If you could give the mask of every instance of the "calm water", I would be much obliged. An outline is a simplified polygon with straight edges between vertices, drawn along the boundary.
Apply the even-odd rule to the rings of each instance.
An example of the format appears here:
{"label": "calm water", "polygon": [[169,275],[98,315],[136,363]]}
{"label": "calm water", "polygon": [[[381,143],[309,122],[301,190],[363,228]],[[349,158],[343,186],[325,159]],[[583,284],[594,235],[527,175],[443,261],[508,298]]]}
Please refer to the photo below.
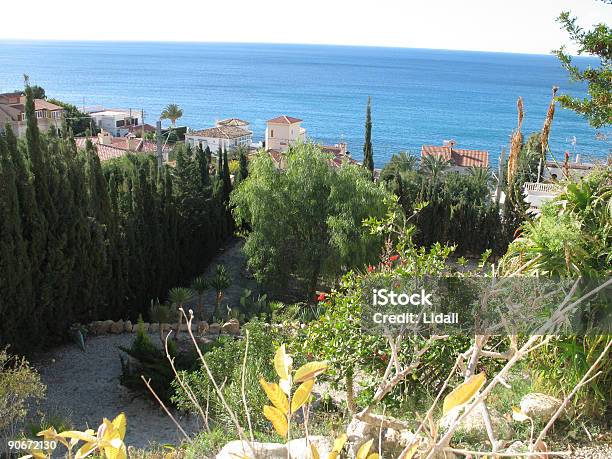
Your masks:
{"label": "calm water", "polygon": [[[585,87],[568,83],[566,74],[554,56],[410,49],[292,45],[63,42],[0,42],[0,93],[22,87],[22,74],[29,74],[32,83],[45,87],[48,95],[78,105],[145,110],[145,122],[153,124],[166,104],[176,102],[184,109],[184,117],[178,122],[194,128],[208,127],[221,118],[238,117],[251,121],[256,141],[263,139],[265,120],[283,113],[301,118],[310,137],[326,143],[335,143],[344,138],[356,158],[361,158],[365,106],[368,95],[373,101],[373,139],[376,164],[381,166],[393,153],[404,150],[419,153],[421,144],[440,144],[445,139],[456,139],[459,147],[488,150],[494,163],[516,123],[516,98],[522,95],[525,105],[524,133],[541,129],[553,84],[572,94],[585,95]],[[551,133],[551,146],[560,158],[565,150],[600,157],[607,156],[608,145],[596,139],[596,131],[572,112],[558,109]],[[581,58],[578,63],[597,65],[597,61]],[[578,140],[575,147],[571,143],[573,136]]]}

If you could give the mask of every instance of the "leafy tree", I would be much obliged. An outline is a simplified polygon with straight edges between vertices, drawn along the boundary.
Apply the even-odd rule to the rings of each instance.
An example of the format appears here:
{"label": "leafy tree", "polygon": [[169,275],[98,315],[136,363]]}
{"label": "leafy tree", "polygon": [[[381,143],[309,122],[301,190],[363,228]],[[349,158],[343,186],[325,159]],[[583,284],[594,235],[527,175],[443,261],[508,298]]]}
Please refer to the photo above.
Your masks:
{"label": "leafy tree", "polygon": [[74,105],[55,99],[49,99],[49,102],[63,107],[65,111],[65,119],[67,127],[70,129],[75,136],[84,136],[88,131],[90,135],[96,135],[98,131],[95,121],[88,115],[82,112]]}
{"label": "leafy tree", "polygon": [[172,127],[176,127],[176,121],[183,116],[183,110],[176,104],[172,103],[167,105],[163,110],[160,116],[161,120],[167,119],[171,121]]}
{"label": "leafy tree", "polygon": [[556,19],[568,33],[571,39],[578,47],[578,54],[586,54],[597,56],[600,60],[600,65],[597,69],[590,66],[582,70],[577,66],[573,64],[571,56],[567,53],[564,46],[554,51],[557,56],[573,81],[585,82],[588,86],[588,98],[581,99],[565,94],[557,97],[563,107],[568,108],[584,116],[594,128],[598,128],[612,124],[612,28],[603,22],[596,25],[590,30],[585,30],[577,25],[577,17],[572,17],[570,12],[564,12]]}
{"label": "leafy tree", "polygon": [[374,170],[373,151],[371,135],[372,128],[371,111],[371,99],[372,98],[368,97],[366,112],[365,131],[365,135],[363,151],[363,166],[368,170],[373,178]]}
{"label": "leafy tree", "polygon": [[357,266],[362,266],[372,260],[380,247],[381,240],[362,227],[363,220],[369,217],[383,215],[388,209],[386,199],[390,196],[385,189],[373,183],[361,167],[346,164],[334,169],[316,145],[304,144],[295,147],[288,155],[286,171],[279,172],[268,155],[261,153],[251,162],[248,179],[238,185],[232,195],[231,201],[238,224],[247,224],[252,230],[248,235],[244,249],[247,255],[249,265],[258,280],[274,287],[285,287],[294,279],[301,290],[312,298],[321,278],[334,277],[344,270]]}

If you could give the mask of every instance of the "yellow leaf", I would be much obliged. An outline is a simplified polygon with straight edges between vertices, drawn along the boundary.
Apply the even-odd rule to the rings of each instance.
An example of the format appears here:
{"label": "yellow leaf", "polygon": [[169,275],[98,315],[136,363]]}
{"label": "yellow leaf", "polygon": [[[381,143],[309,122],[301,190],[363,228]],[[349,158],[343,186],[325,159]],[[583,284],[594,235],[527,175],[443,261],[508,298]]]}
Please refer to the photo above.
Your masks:
{"label": "yellow leaf", "polygon": [[275,354],[274,361],[274,365],[277,373],[280,379],[289,379],[291,365],[292,363],[292,358],[287,354],[285,349],[285,345],[283,343],[277,350]]}
{"label": "yellow leaf", "polygon": [[380,458],[378,453],[374,453],[370,455],[366,458],[369,459],[380,459]]}
{"label": "yellow leaf", "polygon": [[520,408],[516,407],[512,407],[512,416],[513,420],[520,422],[522,422],[526,421],[530,419],[527,415],[522,412]]}
{"label": "yellow leaf", "polygon": [[445,397],[443,405],[443,415],[444,415],[454,408],[462,405],[470,401],[486,382],[486,376],[484,372],[471,376],[469,379],[456,388],[449,394]]}
{"label": "yellow leaf", "polygon": [[312,459],[320,459],[320,456],[316,447],[313,443],[309,443],[311,452]]}
{"label": "yellow leaf", "polygon": [[418,448],[418,443],[416,440],[407,450],[405,454],[402,457],[402,459],[412,459]]}
{"label": "yellow leaf", "polygon": [[374,439],[372,439],[362,445],[357,452],[356,457],[356,459],[367,459],[369,451],[373,443]]}
{"label": "yellow leaf", "polygon": [[335,451],[332,451],[328,454],[327,459],[337,459],[339,457],[339,453]]}
{"label": "yellow leaf", "polygon": [[294,382],[298,383],[314,378],[325,371],[329,366],[324,362],[311,362],[304,365],[297,370],[294,376]]}
{"label": "yellow leaf", "polygon": [[86,442],[96,442],[96,437],[89,432],[73,431],[63,431],[58,436],[65,438],[80,440]]}
{"label": "yellow leaf", "polygon": [[336,438],[333,446],[332,451],[339,453],[341,452],[348,438],[345,432],[343,434]]}
{"label": "yellow leaf", "polygon": [[291,401],[291,412],[294,413],[303,405],[308,401],[314,384],[314,379],[310,379],[301,384],[295,392]]}
{"label": "yellow leaf", "polygon": [[290,395],[292,385],[290,377],[289,379],[280,379],[279,381],[279,385],[281,389],[287,396]]}
{"label": "yellow leaf", "polygon": [[288,424],[286,416],[278,409],[272,406],[266,405],[263,408],[263,413],[266,418],[271,421],[274,427],[277,432],[281,437],[286,438],[288,430]]}
{"label": "yellow leaf", "polygon": [[118,430],[119,436],[122,440],[125,438],[127,423],[126,417],[124,413],[120,413],[112,422],[113,426]]}
{"label": "yellow leaf", "polygon": [[266,394],[269,399],[273,404],[273,405],[284,413],[287,413],[289,409],[289,402],[287,397],[278,384],[266,382],[262,377],[259,381]]}
{"label": "yellow leaf", "polygon": [[86,443],[78,450],[76,454],[75,459],[81,459],[86,457],[92,453],[97,447],[97,443],[89,442],[91,443]]}
{"label": "yellow leaf", "polygon": [[47,429],[37,433],[37,436],[42,436],[46,440],[52,440],[56,438],[57,436],[57,432],[54,427],[51,427]]}

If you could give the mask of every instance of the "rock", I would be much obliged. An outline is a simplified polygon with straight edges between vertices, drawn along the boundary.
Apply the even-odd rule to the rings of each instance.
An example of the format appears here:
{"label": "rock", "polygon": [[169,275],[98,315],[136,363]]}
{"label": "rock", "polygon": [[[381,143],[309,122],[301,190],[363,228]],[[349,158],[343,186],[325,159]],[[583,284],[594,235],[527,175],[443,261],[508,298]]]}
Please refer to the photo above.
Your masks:
{"label": "rock", "polygon": [[159,332],[159,323],[150,323],[148,329],[149,332]]}
{"label": "rock", "polygon": [[124,322],[124,331],[128,333],[131,333],[133,330],[132,322],[129,320],[128,320]]}
{"label": "rock", "polygon": [[378,443],[379,433],[376,427],[357,419],[353,418],[346,429],[349,457],[355,457],[358,450],[364,443],[374,438],[374,443],[372,444],[371,451],[378,451]]}
{"label": "rock", "polygon": [[[383,443],[382,448],[383,456],[388,457],[398,457],[407,446],[413,444],[415,437],[414,433],[407,430],[402,430],[398,431],[391,428],[385,430],[383,437]],[[422,440],[421,436],[418,440]]]}
{"label": "rock", "polygon": [[503,452],[508,453],[524,453],[528,451],[528,448],[526,444],[521,441],[515,441]]}
{"label": "rock", "polygon": [[541,393],[531,393],[526,395],[521,399],[520,406],[522,412],[533,419],[547,421],[551,418],[561,405],[562,401],[554,397]]}
{"label": "rock", "polygon": [[172,328],[170,324],[166,323],[161,323],[159,326],[161,331],[163,332],[167,332],[171,330]]}
{"label": "rock", "polygon": [[120,334],[124,332],[125,328],[124,322],[121,320],[116,322],[115,323],[114,321],[110,327],[110,333],[116,334]]}
{"label": "rock", "polygon": [[197,325],[197,333],[198,335],[202,335],[206,334],[209,330],[209,326],[207,322],[205,321],[200,321]]}
{"label": "rock", "polygon": [[89,324],[89,328],[90,332],[94,335],[104,335],[109,333],[111,325],[112,325],[113,321],[107,320],[109,321],[95,321]]}
{"label": "rock", "polygon": [[240,325],[238,320],[236,319],[230,319],[229,321],[224,324],[223,323],[222,329],[223,333],[234,335],[239,335],[240,333]]}
{"label": "rock", "polygon": [[[224,446],[215,457],[217,459],[233,459],[246,456],[252,459],[286,459],[288,456],[288,449],[291,459],[311,459],[310,448],[305,438],[292,440],[286,445],[278,443],[265,443],[255,442],[251,443],[238,440],[231,441]],[[330,440],[321,436],[312,436],[308,438],[316,447],[319,453],[320,457],[327,457],[331,450],[332,444]]]}
{"label": "rock", "polygon": [[139,323],[133,324],[132,331],[132,332],[136,333],[138,331],[139,327],[141,327],[145,333],[149,332],[150,326],[150,324],[145,322],[141,323]]}
{"label": "rock", "polygon": [[210,324],[208,331],[209,334],[219,334],[221,331],[221,325],[216,323],[212,323],[214,324]]}
{"label": "rock", "polygon": [[[489,439],[481,412],[481,410],[477,405],[470,413],[460,424],[457,430],[462,432],[469,436],[472,440],[479,441],[485,441]],[[497,439],[500,440],[504,439],[507,440],[511,439],[513,432],[510,423],[500,414],[496,410],[489,409],[489,414],[491,419],[491,423]],[[455,407],[440,420],[440,427],[446,432],[454,422],[463,412],[463,407]]]}
{"label": "rock", "polygon": [[180,331],[185,332],[187,332],[189,329],[188,324],[184,323],[183,322],[180,326]]}

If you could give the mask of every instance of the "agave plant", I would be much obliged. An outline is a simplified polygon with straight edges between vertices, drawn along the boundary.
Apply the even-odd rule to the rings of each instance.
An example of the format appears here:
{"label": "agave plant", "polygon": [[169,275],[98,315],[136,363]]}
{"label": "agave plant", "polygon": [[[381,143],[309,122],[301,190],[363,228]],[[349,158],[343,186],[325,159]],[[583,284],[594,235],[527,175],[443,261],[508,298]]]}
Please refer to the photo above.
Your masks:
{"label": "agave plant", "polygon": [[178,318],[176,334],[176,339],[178,339],[181,330],[182,320],[183,314],[181,310],[184,306],[194,295],[193,290],[183,287],[177,287],[170,290],[169,295],[169,301],[175,306],[178,311]]}

